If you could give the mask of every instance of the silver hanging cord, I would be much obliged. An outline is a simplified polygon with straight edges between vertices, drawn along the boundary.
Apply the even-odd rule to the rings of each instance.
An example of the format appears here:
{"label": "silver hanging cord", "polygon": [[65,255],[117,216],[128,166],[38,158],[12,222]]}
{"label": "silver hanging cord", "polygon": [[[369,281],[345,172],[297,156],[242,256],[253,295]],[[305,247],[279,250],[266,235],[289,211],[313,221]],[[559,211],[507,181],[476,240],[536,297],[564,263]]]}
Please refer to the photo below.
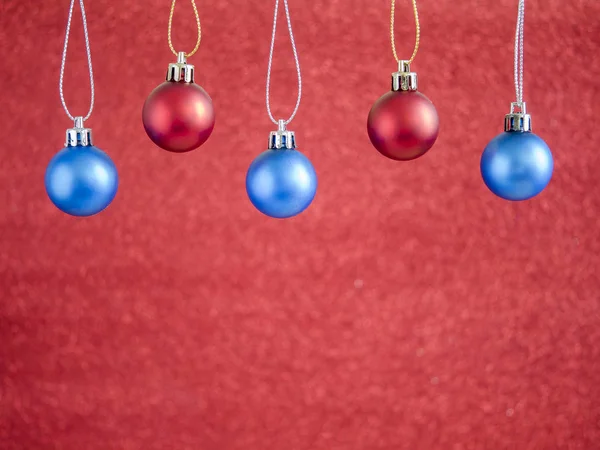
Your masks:
{"label": "silver hanging cord", "polygon": [[519,105],[523,103],[523,63],[524,43],[524,39],[523,35],[524,27],[525,0],[519,0],[518,9],[518,16],[516,29],[515,42],[514,69],[514,77],[516,96],[516,101]]}
{"label": "silver hanging cord", "polygon": [[[74,7],[75,0],[71,0],[67,25],[66,30],[64,46],[62,57],[60,73],[59,88],[60,98],[64,109],[69,118],[75,122],[76,117],[72,116],[68,109],[64,98],[63,89],[63,82],[69,37],[71,23]],[[91,115],[93,109],[95,96],[93,75],[91,55],[86,18],[83,0],[79,0],[82,15],[84,35],[89,72],[91,92],[90,108],[86,116],[81,120],[83,121],[87,120]]]}
{"label": "silver hanging cord", "polygon": [[[302,91],[302,84],[300,66],[296,47],[294,39],[287,0],[283,0],[287,22],[288,29],[296,67],[298,82],[298,95],[296,104],[294,110],[288,120],[283,121],[285,125],[289,124],[295,116],[299,108]],[[266,87],[266,103],[268,115],[274,124],[278,125],[279,121],[275,119],[271,111],[270,104],[270,82],[273,56],[276,32],[279,0],[275,0],[275,7],[272,36],[270,49]]]}

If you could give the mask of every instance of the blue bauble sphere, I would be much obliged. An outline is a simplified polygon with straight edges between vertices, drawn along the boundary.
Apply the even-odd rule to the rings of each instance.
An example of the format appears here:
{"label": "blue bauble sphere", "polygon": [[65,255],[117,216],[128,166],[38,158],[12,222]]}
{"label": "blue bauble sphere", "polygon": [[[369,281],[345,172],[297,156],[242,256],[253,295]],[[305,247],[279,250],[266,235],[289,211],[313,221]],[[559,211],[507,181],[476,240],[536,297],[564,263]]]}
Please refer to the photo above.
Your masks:
{"label": "blue bauble sphere", "polygon": [[65,213],[75,216],[88,216],[98,213],[107,207],[115,197],[118,186],[118,175],[116,167],[108,155],[94,146],[76,146],[64,148],[53,157],[46,170],[45,179],[45,185],[48,196],[55,206]]}
{"label": "blue bauble sphere", "polygon": [[531,198],[539,194],[548,184],[552,176],[554,163],[551,151],[545,142],[538,136],[530,132],[504,132],[497,136],[488,144],[483,153],[480,164],[481,174],[486,185],[496,195],[507,200],[519,201]]}
{"label": "blue bauble sphere", "polygon": [[299,214],[309,206],[315,196],[317,187],[317,176],[313,166],[307,157],[295,149],[271,149],[260,154],[250,165],[246,178],[246,189],[251,202],[260,211],[266,215],[276,218],[287,218]]}

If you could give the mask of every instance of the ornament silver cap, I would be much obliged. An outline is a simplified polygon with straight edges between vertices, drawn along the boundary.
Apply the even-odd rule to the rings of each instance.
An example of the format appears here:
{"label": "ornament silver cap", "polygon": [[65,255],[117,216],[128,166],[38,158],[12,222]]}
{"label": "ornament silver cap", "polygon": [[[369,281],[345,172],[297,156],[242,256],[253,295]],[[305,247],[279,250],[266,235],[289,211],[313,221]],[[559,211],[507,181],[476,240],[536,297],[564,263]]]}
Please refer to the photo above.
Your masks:
{"label": "ornament silver cap", "polygon": [[270,132],[268,147],[270,149],[296,149],[295,138],[295,133],[286,129],[286,124],[284,120],[278,120],[278,130]]}
{"label": "ornament silver cap", "polygon": [[417,74],[410,71],[410,62],[402,60],[398,64],[398,72],[392,73],[392,91],[416,91],[418,85]]}
{"label": "ornament silver cap", "polygon": [[177,62],[169,64],[166,79],[167,81],[178,82],[182,81],[188,83],[194,83],[194,65],[187,64],[185,52],[179,52],[177,56]]}
{"label": "ornament silver cap", "polygon": [[531,116],[526,113],[526,102],[512,102],[510,112],[509,114],[505,115],[504,126],[504,130],[507,132],[529,132],[532,130],[531,125]]}
{"label": "ornament silver cap", "polygon": [[87,146],[92,146],[92,130],[88,128],[84,128],[83,121],[83,117],[75,117],[74,122],[74,128],[67,129],[66,134],[66,140],[65,145],[66,147]]}

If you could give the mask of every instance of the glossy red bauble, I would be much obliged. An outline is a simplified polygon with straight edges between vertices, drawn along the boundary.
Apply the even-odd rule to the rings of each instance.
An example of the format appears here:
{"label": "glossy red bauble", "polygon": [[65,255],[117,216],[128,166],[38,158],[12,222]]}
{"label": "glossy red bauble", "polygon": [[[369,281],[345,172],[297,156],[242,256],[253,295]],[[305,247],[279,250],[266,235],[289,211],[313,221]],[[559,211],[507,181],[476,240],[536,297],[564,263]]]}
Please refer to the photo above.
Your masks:
{"label": "glossy red bauble", "polygon": [[155,88],[146,101],[143,107],[142,118],[145,130],[152,141],[158,146],[168,151],[175,152],[185,152],[195,149],[207,141],[214,127],[215,121],[215,114],[212,100],[203,88],[193,83],[167,81]]}
{"label": "glossy red bauble", "polygon": [[374,105],[369,113],[367,126],[369,137],[374,147],[383,155],[391,159],[405,161],[414,159],[423,155],[432,147],[436,140],[439,132],[439,119],[436,109],[429,99],[417,91],[390,91],[381,97]]}

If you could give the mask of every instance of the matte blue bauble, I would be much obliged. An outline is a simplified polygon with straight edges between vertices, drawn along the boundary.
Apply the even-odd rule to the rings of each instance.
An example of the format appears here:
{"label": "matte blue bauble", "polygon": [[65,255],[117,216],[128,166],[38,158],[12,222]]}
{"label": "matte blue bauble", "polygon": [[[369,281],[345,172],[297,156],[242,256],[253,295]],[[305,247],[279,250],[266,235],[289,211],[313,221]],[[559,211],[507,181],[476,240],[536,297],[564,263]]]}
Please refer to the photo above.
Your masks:
{"label": "matte blue bauble", "polygon": [[551,151],[545,142],[538,136],[530,132],[504,132],[497,136],[488,144],[483,153],[480,165],[481,172],[484,182],[492,192],[503,199],[517,201],[529,199],[537,195],[547,186],[551,179],[554,165]]}
{"label": "matte blue bauble", "polygon": [[313,166],[307,157],[295,149],[271,149],[260,154],[250,165],[246,178],[246,189],[251,202],[258,210],[268,216],[276,218],[286,218],[294,216],[305,210],[311,203],[316,193],[317,185],[317,176]]}
{"label": "matte blue bauble", "polygon": [[118,186],[118,175],[116,167],[108,155],[94,146],[76,146],[65,148],[56,154],[49,163],[45,176],[45,185],[48,196],[57,208],[66,213],[75,216],[88,216],[98,213],[107,207],[115,197]]}

